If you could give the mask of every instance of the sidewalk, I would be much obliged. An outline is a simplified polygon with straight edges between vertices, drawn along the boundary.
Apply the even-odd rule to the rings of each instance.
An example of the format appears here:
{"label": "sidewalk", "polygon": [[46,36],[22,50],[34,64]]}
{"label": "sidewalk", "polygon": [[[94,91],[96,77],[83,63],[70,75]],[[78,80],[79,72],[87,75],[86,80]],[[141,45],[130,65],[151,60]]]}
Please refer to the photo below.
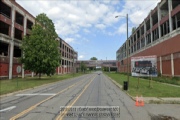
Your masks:
{"label": "sidewalk", "polygon": [[[164,98],[150,97],[143,97],[145,103],[149,103],[149,104],[153,103],[160,104],[180,104],[180,96],[179,98],[173,97]],[[118,83],[114,80],[107,76],[111,81],[112,79],[112,81],[115,85],[121,89],[123,89],[123,86]],[[126,92],[126,94],[130,96],[135,102],[136,99],[137,98],[130,95]],[[180,87],[180,86],[168,84],[166,83],[161,83],[163,84],[172,85],[170,86]]]}

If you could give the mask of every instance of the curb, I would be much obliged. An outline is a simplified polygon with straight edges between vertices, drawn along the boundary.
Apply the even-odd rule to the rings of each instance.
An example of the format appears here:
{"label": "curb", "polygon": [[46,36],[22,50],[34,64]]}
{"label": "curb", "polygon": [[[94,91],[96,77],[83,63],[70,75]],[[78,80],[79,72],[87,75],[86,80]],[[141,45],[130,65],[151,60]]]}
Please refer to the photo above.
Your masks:
{"label": "curb", "polygon": [[[142,97],[144,98],[144,102],[148,104],[180,104],[180,97],[179,99],[177,98],[172,98],[168,100],[168,98],[164,98],[150,97]],[[105,74],[113,83],[123,91],[134,101],[136,101],[136,97],[131,96],[130,94],[123,90],[121,89],[123,88],[122,85],[121,85],[111,78]],[[176,100],[177,99],[179,100]]]}
{"label": "curb", "polygon": [[108,76],[107,76],[113,83],[123,91],[134,101],[137,100],[135,98],[128,93],[123,90],[123,86],[118,83],[114,80],[112,79]]}

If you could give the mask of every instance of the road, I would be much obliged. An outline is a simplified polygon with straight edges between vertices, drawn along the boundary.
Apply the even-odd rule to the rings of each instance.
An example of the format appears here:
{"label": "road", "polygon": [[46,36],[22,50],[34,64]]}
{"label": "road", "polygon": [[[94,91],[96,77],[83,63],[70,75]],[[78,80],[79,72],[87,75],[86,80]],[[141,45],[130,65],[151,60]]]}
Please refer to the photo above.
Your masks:
{"label": "road", "polygon": [[[155,119],[155,116],[153,119],[153,114],[156,114],[154,105],[146,105],[143,107],[136,107],[134,101],[125,93],[121,90],[115,85],[103,74],[98,75],[97,73],[92,73],[94,74],[89,74],[81,76],[76,78],[65,80],[44,86],[29,90],[19,93],[11,95],[7,97],[1,99],[0,116],[0,120],[16,120],[14,119],[23,120],[79,120],[148,120]],[[164,107],[162,106],[159,110],[160,110]]]}

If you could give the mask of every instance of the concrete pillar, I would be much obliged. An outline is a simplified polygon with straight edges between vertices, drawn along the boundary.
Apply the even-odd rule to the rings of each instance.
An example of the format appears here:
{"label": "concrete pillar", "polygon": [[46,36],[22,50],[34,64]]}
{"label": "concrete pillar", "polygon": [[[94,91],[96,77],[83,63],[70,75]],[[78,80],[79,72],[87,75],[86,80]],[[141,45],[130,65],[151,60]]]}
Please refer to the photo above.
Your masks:
{"label": "concrete pillar", "polygon": [[144,20],[144,33],[145,45],[146,47],[146,22]]}
{"label": "concrete pillar", "polygon": [[162,57],[160,55],[160,72],[162,76]]}
{"label": "concrete pillar", "polygon": [[60,74],[62,74],[62,60],[61,58],[61,62],[60,66],[61,64],[60,71],[61,71]]}
{"label": "concrete pillar", "polygon": [[9,59],[10,57],[9,62],[9,79],[12,79],[12,74],[13,64],[13,60],[14,46],[14,42],[13,39],[10,43],[10,55]]}
{"label": "concrete pillar", "polygon": [[171,15],[172,7],[172,0],[168,0],[168,4],[169,12],[169,29],[171,33],[172,31],[172,19]]}
{"label": "concrete pillar", "polygon": [[140,50],[141,48],[141,36],[142,30],[141,32],[141,28],[140,26],[139,32],[140,36],[140,40],[139,45],[140,43]]}
{"label": "concrete pillar", "polygon": [[158,18],[158,29],[159,35],[158,33],[160,39],[161,37],[161,29],[160,25],[161,15],[160,5],[158,4],[157,8]]}
{"label": "concrete pillar", "polygon": [[31,75],[31,77],[34,77],[34,72],[32,72]]}
{"label": "concrete pillar", "polygon": [[[27,18],[25,13],[24,18],[24,37],[26,35],[26,31],[27,23]],[[22,64],[22,78],[24,78],[24,64]],[[23,57],[24,55],[24,53],[22,52]]]}
{"label": "concrete pillar", "polygon": [[153,25],[152,16],[150,12],[150,29],[151,39],[151,43],[153,42],[153,38],[152,29]]}
{"label": "concrete pillar", "polygon": [[65,73],[67,73],[67,60],[65,60]]}
{"label": "concrete pillar", "polygon": [[137,50],[137,44],[138,40],[137,33],[136,34],[136,44],[135,42],[136,46],[136,52]]}
{"label": "concrete pillar", "polygon": [[171,55],[171,67],[172,77],[174,77],[174,61],[173,52]]}
{"label": "concrete pillar", "polygon": [[10,57],[9,62],[9,79],[12,79],[12,74],[13,64],[13,60],[14,46],[14,28],[15,14],[15,8],[16,7],[12,6],[12,17],[11,21],[12,21],[11,33],[11,37],[12,41],[10,41],[10,54],[9,59]]}
{"label": "concrete pillar", "polygon": [[[67,71],[69,74],[69,70],[70,64],[69,66],[69,61],[67,61],[67,65],[68,63],[67,68],[68,68]],[[69,56],[69,55],[68,54],[68,56]]]}
{"label": "concrete pillar", "polygon": [[67,61],[67,74],[68,72],[68,59]]}

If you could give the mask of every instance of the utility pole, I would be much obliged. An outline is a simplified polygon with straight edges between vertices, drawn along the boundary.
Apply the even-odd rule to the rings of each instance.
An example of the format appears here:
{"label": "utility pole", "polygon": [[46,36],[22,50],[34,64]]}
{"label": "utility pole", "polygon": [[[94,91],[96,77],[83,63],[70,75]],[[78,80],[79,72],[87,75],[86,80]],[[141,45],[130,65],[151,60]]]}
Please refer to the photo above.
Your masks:
{"label": "utility pole", "polygon": [[128,61],[129,53],[129,47],[128,34],[128,14],[125,16],[120,16],[122,15],[116,16],[115,17],[115,18],[122,17],[126,17],[127,31],[127,36],[126,49],[127,63],[127,81],[129,85],[129,59]]}

